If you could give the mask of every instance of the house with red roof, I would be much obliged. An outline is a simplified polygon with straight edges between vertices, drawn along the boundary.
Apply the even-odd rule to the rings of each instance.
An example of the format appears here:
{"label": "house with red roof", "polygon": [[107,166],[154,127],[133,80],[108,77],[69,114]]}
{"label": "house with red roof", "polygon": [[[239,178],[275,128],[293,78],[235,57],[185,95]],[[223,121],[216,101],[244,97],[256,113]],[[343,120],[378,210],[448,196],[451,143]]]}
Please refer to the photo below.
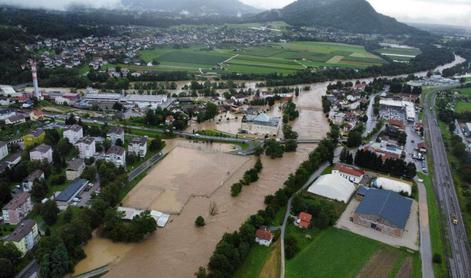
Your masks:
{"label": "house with red roof", "polygon": [[361,180],[364,177],[362,176],[366,173],[364,171],[352,166],[344,164],[338,163],[337,163],[332,171],[332,174],[337,174],[351,182],[358,184]]}
{"label": "house with red roof", "polygon": [[418,151],[422,153],[426,153],[427,151],[427,146],[425,142],[420,142],[422,143],[418,143],[417,146]]}
{"label": "house with red roof", "polygon": [[312,217],[312,215],[308,213],[304,212],[300,212],[298,216],[294,222],[294,225],[302,229],[306,229],[310,228]]}
{"label": "house with red roof", "polygon": [[269,247],[272,242],[273,238],[273,234],[271,232],[267,227],[263,226],[261,228],[256,231],[256,236],[255,240],[259,245],[263,245]]}

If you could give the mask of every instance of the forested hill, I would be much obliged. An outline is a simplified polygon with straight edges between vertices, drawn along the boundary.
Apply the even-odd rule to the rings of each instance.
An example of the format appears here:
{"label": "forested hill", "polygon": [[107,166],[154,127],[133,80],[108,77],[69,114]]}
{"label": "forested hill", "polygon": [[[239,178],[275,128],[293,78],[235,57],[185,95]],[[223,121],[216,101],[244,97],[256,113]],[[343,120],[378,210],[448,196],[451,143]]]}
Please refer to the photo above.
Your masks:
{"label": "forested hill", "polygon": [[153,10],[194,15],[222,15],[233,16],[258,13],[260,10],[245,4],[244,4],[237,0],[122,0],[123,5],[131,9],[136,9]]}
{"label": "forested hill", "polygon": [[378,13],[366,0],[299,0],[281,9],[268,11],[260,14],[254,17],[257,21],[269,21],[282,20],[290,24],[300,26],[315,26],[330,27],[340,29],[351,32],[360,33],[399,34],[418,34],[424,32],[399,22],[395,19]]}

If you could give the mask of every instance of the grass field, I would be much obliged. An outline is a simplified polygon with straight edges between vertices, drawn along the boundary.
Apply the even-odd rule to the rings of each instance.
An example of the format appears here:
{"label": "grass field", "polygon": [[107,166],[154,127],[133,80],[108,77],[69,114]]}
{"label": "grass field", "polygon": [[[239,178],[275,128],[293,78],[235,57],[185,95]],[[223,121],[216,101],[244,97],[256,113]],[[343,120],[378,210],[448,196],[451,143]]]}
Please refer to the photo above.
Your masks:
{"label": "grass field", "polygon": [[471,111],[471,103],[469,102],[460,101],[456,103],[456,106],[455,111],[459,113],[465,112],[467,111]]}
{"label": "grass field", "polygon": [[[254,73],[261,74],[278,73],[287,74],[310,67],[336,67],[363,68],[383,64],[382,59],[366,51],[363,46],[333,43],[313,42],[291,42],[289,43],[276,43],[253,47],[239,48],[208,49],[203,47],[195,46],[188,48],[178,48],[164,47],[141,51],[140,58],[147,63],[156,59],[161,64],[153,66],[124,66],[134,70],[186,71],[195,72],[221,71],[240,73]],[[224,70],[215,70],[216,65],[223,65]]]}
{"label": "grass field", "polygon": [[471,88],[462,88],[464,89],[460,89],[456,90],[460,93],[460,95],[468,97],[471,97]]}
{"label": "grass field", "polygon": [[[368,277],[372,269],[376,267],[380,270],[386,271],[386,277],[393,277],[400,269],[405,258],[410,257],[412,261],[410,271],[413,277],[421,277],[420,266],[420,260],[415,252],[413,255],[402,250],[387,246],[379,242],[342,230],[334,228],[330,228],[321,232],[315,237],[292,259],[287,261],[286,268],[286,277],[356,277],[360,272]],[[374,258],[370,261],[374,254],[389,254],[391,260],[382,263],[388,265],[388,269],[382,269]]]}
{"label": "grass field", "polygon": [[401,61],[408,61],[414,58],[421,53],[420,49],[416,48],[397,48],[391,47],[393,48],[383,48],[376,50],[379,53],[384,56],[390,57],[391,59]]}

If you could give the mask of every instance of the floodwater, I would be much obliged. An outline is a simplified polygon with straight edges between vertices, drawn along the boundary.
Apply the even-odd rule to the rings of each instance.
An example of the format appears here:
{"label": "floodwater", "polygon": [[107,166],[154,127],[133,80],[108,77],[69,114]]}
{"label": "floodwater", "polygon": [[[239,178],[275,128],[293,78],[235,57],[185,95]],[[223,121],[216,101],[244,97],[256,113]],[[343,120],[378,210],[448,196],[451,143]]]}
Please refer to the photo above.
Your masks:
{"label": "floodwater", "polygon": [[[242,177],[244,172],[252,167],[255,158],[229,158],[230,146],[222,144],[209,144],[185,142],[178,140],[172,140],[167,143],[167,148],[175,147],[168,157],[154,167],[150,175],[141,182],[144,189],[139,189],[140,185],[132,191],[125,203],[134,205],[178,209],[179,215],[173,215],[165,228],[159,229],[142,243],[125,246],[95,237],[86,245],[85,250],[88,257],[77,266],[77,274],[109,263],[111,268],[105,277],[192,277],[198,267],[207,265],[212,252],[224,233],[236,230],[251,215],[264,208],[263,200],[266,195],[271,194],[280,188],[289,175],[295,171],[301,162],[305,161],[315,145],[298,145],[298,152],[285,154],[283,158],[274,160],[262,156],[263,169],[257,182],[243,188],[242,194],[235,198],[230,196],[230,186]],[[299,97],[295,100],[300,110],[300,117],[293,123],[293,127],[299,134],[301,139],[323,138],[329,130],[328,124],[322,113],[321,97],[325,92],[328,82],[312,84],[309,91],[301,91]],[[202,215],[206,221],[206,226],[197,229],[194,224],[196,217]],[[164,196],[159,193],[164,183],[164,189],[175,192]],[[212,203],[216,208],[217,212],[214,216],[209,213]]]}

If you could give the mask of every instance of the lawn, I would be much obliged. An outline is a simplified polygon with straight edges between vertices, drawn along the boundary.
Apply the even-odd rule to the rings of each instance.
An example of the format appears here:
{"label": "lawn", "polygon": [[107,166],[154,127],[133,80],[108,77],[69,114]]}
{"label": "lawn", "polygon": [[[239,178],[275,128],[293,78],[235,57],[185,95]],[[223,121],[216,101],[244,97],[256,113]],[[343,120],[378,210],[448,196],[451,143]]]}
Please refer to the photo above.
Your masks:
{"label": "lawn", "polygon": [[[253,73],[261,74],[276,73],[289,74],[310,67],[338,67],[361,68],[376,65],[381,65],[384,61],[379,57],[366,51],[363,46],[334,43],[316,42],[292,42],[288,43],[275,43],[251,47],[230,46],[226,48],[210,49],[199,46],[193,46],[186,48],[175,48],[167,46],[159,47],[154,49],[141,51],[139,57],[146,62],[150,62],[155,59],[161,64],[148,67],[149,66],[122,65],[134,70],[176,71],[181,70],[196,73],[200,71],[212,71],[217,64],[224,64],[224,70],[217,70],[218,72]],[[227,61],[230,57],[234,59]]]}
{"label": "lawn", "polygon": [[459,89],[458,91],[462,96],[471,97],[471,88],[462,88],[464,89]]}
{"label": "lawn", "polygon": [[280,252],[279,246],[279,242],[277,242],[268,247],[262,246],[257,244],[253,246],[250,250],[249,254],[242,265],[237,270],[233,277],[236,278],[255,278],[259,277],[261,272],[264,267],[265,263],[268,263],[270,255],[274,252]]}
{"label": "lawn", "polygon": [[[334,228],[330,228],[322,231],[307,244],[299,244],[302,250],[292,259],[287,261],[286,266],[286,277],[356,277],[374,254],[378,252],[393,254],[395,261],[391,262],[391,268],[388,273],[388,277],[393,277],[399,270],[406,258],[410,257],[412,264],[411,269],[412,277],[421,277],[420,264],[420,259],[417,252],[412,254],[404,250],[391,247],[378,242],[352,233],[347,231]],[[367,271],[374,270],[368,268]]]}
{"label": "lawn", "polygon": [[460,101],[456,103],[456,106],[455,111],[458,113],[466,112],[467,111],[471,111],[471,103],[469,102]]}

